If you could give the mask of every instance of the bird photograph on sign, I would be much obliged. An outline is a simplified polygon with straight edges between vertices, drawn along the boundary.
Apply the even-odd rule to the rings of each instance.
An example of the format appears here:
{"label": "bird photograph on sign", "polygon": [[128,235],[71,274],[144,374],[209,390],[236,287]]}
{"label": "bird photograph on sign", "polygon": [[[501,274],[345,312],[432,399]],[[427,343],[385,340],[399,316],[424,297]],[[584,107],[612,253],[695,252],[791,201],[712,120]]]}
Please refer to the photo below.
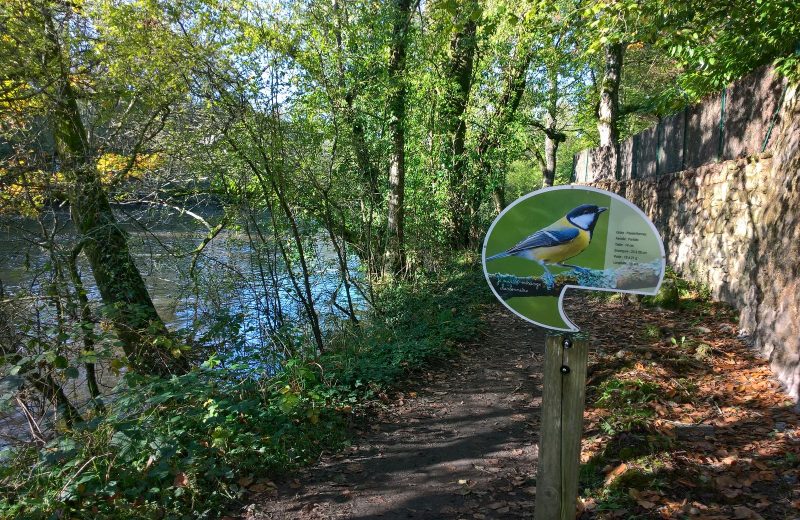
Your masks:
{"label": "bird photograph on sign", "polygon": [[553,287],[555,280],[547,265],[554,264],[563,267],[582,269],[580,266],[561,263],[584,251],[591,243],[593,232],[601,213],[609,208],[588,204],[583,204],[573,209],[562,218],[550,225],[537,231],[506,251],[489,257],[486,261],[496,260],[513,256],[518,256],[539,263],[544,270],[543,279],[548,287]]}
{"label": "bird photograph on sign", "polygon": [[483,246],[483,262],[484,272],[492,290],[501,302],[514,313],[531,322],[554,330],[577,331],[577,327],[565,315],[562,306],[563,296],[568,287],[642,294],[656,294],[664,274],[665,260],[663,244],[654,226],[639,208],[618,195],[595,188],[576,186],[561,186],[536,191],[518,199],[497,217],[490,228]]}

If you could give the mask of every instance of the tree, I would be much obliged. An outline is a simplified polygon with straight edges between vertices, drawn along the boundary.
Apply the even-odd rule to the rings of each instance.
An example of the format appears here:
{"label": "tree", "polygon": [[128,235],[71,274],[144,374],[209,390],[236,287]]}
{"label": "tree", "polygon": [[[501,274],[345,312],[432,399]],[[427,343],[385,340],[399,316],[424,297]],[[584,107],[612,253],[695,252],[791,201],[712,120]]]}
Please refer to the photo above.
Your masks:
{"label": "tree", "polygon": [[599,144],[602,151],[600,159],[602,171],[610,178],[617,178],[619,173],[619,132],[618,125],[620,114],[619,108],[620,86],[622,79],[624,57],[627,45],[639,38],[637,19],[642,13],[642,7],[638,2],[626,0],[610,0],[606,1],[587,3],[584,14],[585,18],[584,23],[591,31],[589,53],[599,52],[601,57],[600,76],[598,89],[597,114],[597,129],[599,136]]}
{"label": "tree", "polygon": [[573,26],[574,18],[569,12],[562,8],[562,12],[553,18],[550,24],[543,32],[544,41],[538,57],[540,65],[534,74],[532,90],[534,119],[528,122],[531,127],[543,135],[543,153],[537,145],[532,147],[542,171],[542,186],[547,187],[555,183],[559,145],[566,141],[567,136],[564,131],[576,108],[576,100],[580,100],[585,89],[583,79],[587,72],[585,61],[579,50],[580,45],[579,34]]}
{"label": "tree", "polygon": [[[596,115],[600,150],[599,161],[606,177],[619,178],[619,158],[620,124],[622,117],[633,110],[652,109],[655,105],[635,107],[629,107],[623,111],[619,103],[623,87],[626,56],[630,47],[654,48],[664,33],[665,27],[663,9],[669,9],[670,4],[656,0],[642,2],[635,0],[605,0],[597,2],[587,2],[584,7],[582,24],[587,34],[587,55],[599,55]],[[646,90],[637,85],[637,78],[632,78],[630,84],[636,90]],[[655,61],[661,59],[670,62],[662,53],[656,53]],[[650,97],[655,93],[649,92],[645,96]]]}
{"label": "tree", "polygon": [[406,64],[407,42],[410,27],[413,4],[411,0],[394,0],[392,6],[393,11],[392,34],[388,71],[389,79],[387,100],[389,123],[389,133],[391,137],[391,148],[389,162],[389,195],[387,209],[387,242],[384,272],[392,274],[401,274],[406,268],[406,256],[404,247],[406,154],[405,148],[406,116]]}
{"label": "tree", "polygon": [[497,156],[510,127],[517,117],[517,112],[528,85],[530,66],[538,54],[539,46],[537,39],[541,36],[539,30],[548,18],[554,14],[553,5],[541,6],[524,3],[510,8],[511,13],[509,27],[499,35],[501,39],[497,49],[497,55],[491,55],[489,63],[483,65],[489,69],[501,67],[495,91],[488,95],[488,102],[492,110],[480,124],[474,139],[474,178],[468,206],[468,214],[470,221],[470,245],[474,243],[482,233],[479,217],[480,206],[490,193],[496,209],[504,207],[504,180]]}
{"label": "tree", "polygon": [[[97,47],[83,48],[77,58],[75,52],[84,41],[93,41],[86,35],[94,29],[80,7],[66,2],[43,0],[16,0],[5,7],[2,23],[12,36],[3,39],[0,49],[3,59],[2,84],[6,86],[0,101],[7,115],[17,103],[37,104],[52,129],[55,153],[75,225],[81,236],[80,246],[90,265],[105,306],[105,312],[113,324],[129,362],[140,372],[165,373],[185,366],[183,361],[176,358],[178,351],[154,306],[141,275],[128,249],[126,233],[117,223],[97,168],[98,154],[87,131],[81,103],[91,104],[92,110],[101,110],[101,104],[112,100],[101,97],[112,94],[97,87],[108,63]],[[166,107],[150,115],[140,129],[129,160],[128,170],[133,166],[142,147],[160,131],[170,111]],[[136,105],[135,95],[130,105]]]}
{"label": "tree", "polygon": [[603,166],[600,167],[612,178],[619,178],[619,132],[618,128],[619,110],[619,89],[621,80],[624,55],[624,47],[621,42],[607,44],[604,48],[604,65],[600,87],[600,95],[597,114],[598,120],[598,132],[600,139],[600,146],[604,151],[601,159]]}
{"label": "tree", "polygon": [[443,166],[449,177],[449,204],[452,246],[457,247],[465,247],[469,242],[469,208],[467,203],[469,195],[468,171],[469,161],[466,146],[467,123],[465,119],[473,77],[473,70],[477,45],[477,28],[482,12],[479,4],[472,0],[468,0],[459,4],[454,4],[449,23],[451,27],[452,34],[449,45],[449,58],[445,68],[445,83],[441,114],[442,122],[442,131],[445,136]]}

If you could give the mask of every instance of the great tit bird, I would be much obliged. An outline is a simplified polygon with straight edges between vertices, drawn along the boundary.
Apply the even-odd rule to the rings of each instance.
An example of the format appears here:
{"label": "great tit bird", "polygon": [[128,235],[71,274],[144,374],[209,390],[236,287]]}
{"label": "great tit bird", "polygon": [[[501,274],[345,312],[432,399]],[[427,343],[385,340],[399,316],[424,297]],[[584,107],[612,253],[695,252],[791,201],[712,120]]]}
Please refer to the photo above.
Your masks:
{"label": "great tit bird", "polygon": [[581,269],[580,267],[562,262],[579,254],[587,248],[591,242],[592,234],[600,215],[609,209],[601,206],[585,204],[573,209],[562,218],[550,225],[537,231],[506,251],[489,257],[487,261],[516,256],[536,262],[544,269],[544,279],[548,288],[552,288],[555,281],[547,266],[548,264]]}

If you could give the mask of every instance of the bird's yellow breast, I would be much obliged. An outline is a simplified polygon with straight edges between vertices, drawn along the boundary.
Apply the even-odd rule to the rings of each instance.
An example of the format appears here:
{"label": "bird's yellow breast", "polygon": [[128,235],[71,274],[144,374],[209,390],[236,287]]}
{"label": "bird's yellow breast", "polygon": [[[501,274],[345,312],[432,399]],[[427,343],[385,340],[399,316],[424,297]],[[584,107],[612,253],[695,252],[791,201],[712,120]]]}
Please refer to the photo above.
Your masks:
{"label": "bird's yellow breast", "polygon": [[547,263],[555,263],[562,262],[577,255],[587,248],[590,242],[591,237],[589,232],[584,230],[580,230],[579,234],[572,240],[568,242],[554,246],[538,248],[533,251],[533,255],[538,259]]}

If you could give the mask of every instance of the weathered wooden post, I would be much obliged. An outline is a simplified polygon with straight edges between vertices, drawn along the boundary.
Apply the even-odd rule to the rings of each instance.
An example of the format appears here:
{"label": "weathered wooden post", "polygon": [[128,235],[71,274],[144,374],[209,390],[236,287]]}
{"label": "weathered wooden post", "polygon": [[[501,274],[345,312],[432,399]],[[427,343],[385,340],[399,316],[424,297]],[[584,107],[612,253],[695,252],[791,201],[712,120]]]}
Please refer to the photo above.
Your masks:
{"label": "weathered wooden post", "polygon": [[588,339],[583,335],[549,333],[545,340],[544,377],[542,404],[542,416],[538,471],[536,486],[536,497],[535,520],[571,520],[575,518],[580,460],[582,425],[585,397],[586,373],[588,354]]}

